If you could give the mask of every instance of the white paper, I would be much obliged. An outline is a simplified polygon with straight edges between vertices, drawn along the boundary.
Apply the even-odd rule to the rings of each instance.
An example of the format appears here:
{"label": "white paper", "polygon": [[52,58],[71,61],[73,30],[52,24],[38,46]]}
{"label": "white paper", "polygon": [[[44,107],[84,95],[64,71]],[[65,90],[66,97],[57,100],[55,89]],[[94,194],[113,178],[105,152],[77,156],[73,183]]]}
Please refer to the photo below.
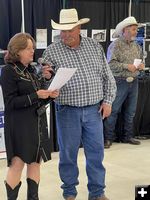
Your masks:
{"label": "white paper", "polygon": [[136,68],[141,64],[142,60],[143,59],[134,59],[134,64]]}
{"label": "white paper", "polygon": [[59,68],[57,71],[56,75],[55,76],[48,89],[48,90],[55,91],[53,90],[58,90],[69,81],[74,74],[76,72],[77,68]]}

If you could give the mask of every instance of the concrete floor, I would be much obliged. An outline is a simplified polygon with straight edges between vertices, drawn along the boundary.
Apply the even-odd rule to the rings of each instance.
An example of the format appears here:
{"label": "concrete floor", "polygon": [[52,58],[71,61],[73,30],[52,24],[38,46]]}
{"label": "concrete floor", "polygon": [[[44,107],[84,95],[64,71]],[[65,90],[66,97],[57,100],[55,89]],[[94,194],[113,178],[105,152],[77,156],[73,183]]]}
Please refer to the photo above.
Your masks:
{"label": "concrete floor", "polygon": [[[143,140],[141,145],[136,146],[128,144],[122,144],[114,143],[110,149],[105,150],[105,154],[104,165],[107,171],[106,176],[106,194],[110,200],[135,200],[135,185],[146,185],[150,184],[150,140]],[[46,163],[42,164],[41,174],[40,189],[39,191],[40,195],[40,200],[63,200],[62,196],[62,192],[60,188],[60,184],[61,184],[58,173],[58,161],[59,153],[52,153],[52,160]],[[86,188],[87,180],[85,170],[85,161],[84,156],[83,149],[80,149],[79,154],[78,160],[80,173],[79,179],[81,184],[77,187],[78,193],[77,200],[87,200],[88,193]],[[6,200],[4,184],[3,183],[7,171],[6,164],[6,160],[2,159],[0,162],[0,200]],[[25,169],[22,178],[22,186],[20,190],[19,196],[18,200],[26,200],[26,184]]]}

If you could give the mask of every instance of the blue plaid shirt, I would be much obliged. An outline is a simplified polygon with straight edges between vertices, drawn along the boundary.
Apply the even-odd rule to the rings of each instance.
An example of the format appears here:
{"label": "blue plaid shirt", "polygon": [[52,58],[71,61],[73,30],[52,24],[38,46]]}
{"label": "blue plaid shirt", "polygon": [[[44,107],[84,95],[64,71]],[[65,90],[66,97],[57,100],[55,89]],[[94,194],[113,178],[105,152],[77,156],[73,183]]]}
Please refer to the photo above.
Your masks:
{"label": "blue plaid shirt", "polygon": [[67,46],[61,41],[52,44],[47,47],[43,54],[43,58],[45,63],[49,63],[50,65],[54,65],[56,70],[60,67],[77,68],[77,70],[71,79],[61,88],[59,97],[56,100],[57,103],[63,105],[78,106],[78,107],[90,105],[93,105],[103,100],[105,102],[111,105],[115,97],[116,91],[116,86],[114,78],[108,65],[106,60],[102,46],[97,42],[91,38],[87,38],[81,37],[81,41],[78,48],[71,48]]}

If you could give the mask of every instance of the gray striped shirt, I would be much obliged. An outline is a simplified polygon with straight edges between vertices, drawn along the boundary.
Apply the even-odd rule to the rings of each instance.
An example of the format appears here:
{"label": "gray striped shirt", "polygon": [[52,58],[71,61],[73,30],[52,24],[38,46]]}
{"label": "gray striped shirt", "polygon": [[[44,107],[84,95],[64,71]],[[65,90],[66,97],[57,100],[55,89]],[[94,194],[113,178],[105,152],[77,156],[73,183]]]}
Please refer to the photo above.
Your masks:
{"label": "gray striped shirt", "polygon": [[91,38],[81,38],[81,42],[78,48],[71,48],[62,43],[61,41],[50,45],[46,49],[43,54],[43,58],[45,62],[55,66],[56,70],[60,67],[77,68],[77,70],[71,79],[61,88],[59,97],[56,100],[57,103],[63,105],[78,106],[78,107],[82,106],[93,105],[103,100],[107,103],[112,104],[115,97],[116,91],[116,86],[114,78],[110,69],[107,63],[102,46]]}

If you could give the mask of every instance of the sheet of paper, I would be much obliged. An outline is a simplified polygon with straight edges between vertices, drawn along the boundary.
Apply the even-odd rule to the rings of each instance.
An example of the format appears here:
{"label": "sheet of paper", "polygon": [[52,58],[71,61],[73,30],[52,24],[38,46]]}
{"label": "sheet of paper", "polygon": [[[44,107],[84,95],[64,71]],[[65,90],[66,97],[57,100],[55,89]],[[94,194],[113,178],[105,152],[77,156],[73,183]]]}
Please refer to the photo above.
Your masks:
{"label": "sheet of paper", "polygon": [[52,90],[53,91],[57,89],[59,89],[69,81],[74,74],[76,72],[77,68],[59,68],[57,71],[55,76],[48,89],[48,90]]}
{"label": "sheet of paper", "polygon": [[143,59],[134,59],[134,64],[136,68],[141,64],[142,60]]}

